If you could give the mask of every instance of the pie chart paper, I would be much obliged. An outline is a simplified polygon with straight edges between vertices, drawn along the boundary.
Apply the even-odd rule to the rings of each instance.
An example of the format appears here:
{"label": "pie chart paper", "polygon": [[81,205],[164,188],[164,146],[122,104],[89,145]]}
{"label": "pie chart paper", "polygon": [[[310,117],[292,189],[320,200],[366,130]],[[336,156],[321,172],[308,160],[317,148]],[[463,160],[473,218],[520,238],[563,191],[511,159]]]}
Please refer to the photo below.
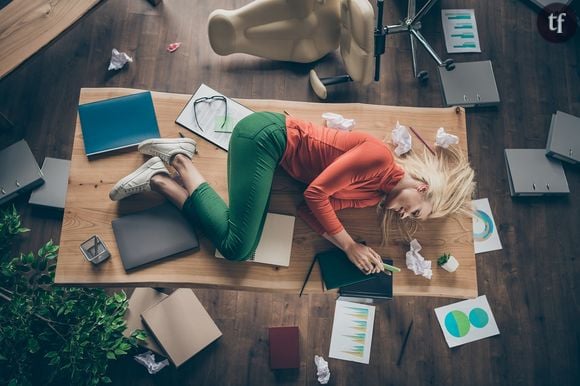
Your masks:
{"label": "pie chart paper", "polygon": [[475,214],[473,218],[473,229],[474,249],[476,254],[496,250],[502,249],[502,247],[490,206],[488,198],[482,198],[484,199],[473,200]]}
{"label": "pie chart paper", "polygon": [[442,329],[446,342],[450,348],[499,334],[499,330],[485,295],[476,298],[467,300],[441,307],[435,309],[437,319]]}

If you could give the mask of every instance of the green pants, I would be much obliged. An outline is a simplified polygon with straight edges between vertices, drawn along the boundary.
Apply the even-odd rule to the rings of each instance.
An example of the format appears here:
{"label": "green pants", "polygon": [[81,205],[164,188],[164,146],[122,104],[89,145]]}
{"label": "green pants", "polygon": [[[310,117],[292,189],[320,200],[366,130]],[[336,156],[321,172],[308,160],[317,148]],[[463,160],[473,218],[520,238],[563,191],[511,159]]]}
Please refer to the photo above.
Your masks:
{"label": "green pants", "polygon": [[231,137],[227,162],[228,182],[229,208],[218,194],[206,183],[201,184],[184,203],[183,212],[190,221],[199,224],[209,238],[223,255],[229,260],[246,260],[252,257],[261,236],[268,208],[274,172],[285,152],[287,140],[284,115],[266,112],[257,112],[241,120],[234,129]]}

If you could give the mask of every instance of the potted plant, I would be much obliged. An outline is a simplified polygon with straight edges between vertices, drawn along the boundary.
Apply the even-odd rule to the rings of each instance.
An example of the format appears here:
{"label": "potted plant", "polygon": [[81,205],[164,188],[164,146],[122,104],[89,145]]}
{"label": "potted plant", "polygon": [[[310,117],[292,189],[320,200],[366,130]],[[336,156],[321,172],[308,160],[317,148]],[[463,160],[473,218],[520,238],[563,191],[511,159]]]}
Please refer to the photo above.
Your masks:
{"label": "potted plant", "polygon": [[437,261],[437,264],[444,269],[449,272],[453,272],[458,268],[459,264],[456,258],[450,254],[449,253],[445,253],[439,257]]}
{"label": "potted plant", "polygon": [[127,325],[123,317],[128,306],[128,301],[124,292],[108,294],[103,289],[65,287],[53,285],[58,247],[50,241],[44,244],[37,253],[23,253],[13,258],[11,253],[19,235],[30,230],[22,226],[18,212],[13,208],[0,211],[0,384],[12,386],[23,385],[95,385],[112,382],[107,373],[109,362],[125,355],[137,347],[137,340],[145,340],[145,331],[135,330],[129,338],[122,335]]}

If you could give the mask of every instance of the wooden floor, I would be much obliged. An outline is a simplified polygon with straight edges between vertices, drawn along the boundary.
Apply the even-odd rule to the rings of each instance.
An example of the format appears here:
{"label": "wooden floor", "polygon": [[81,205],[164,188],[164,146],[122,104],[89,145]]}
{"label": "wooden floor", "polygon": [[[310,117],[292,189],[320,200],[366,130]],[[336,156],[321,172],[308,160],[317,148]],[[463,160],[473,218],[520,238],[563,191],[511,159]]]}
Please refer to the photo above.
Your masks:
{"label": "wooden floor", "polygon": [[[488,297],[502,335],[451,350],[447,348],[432,308],[449,303],[450,299],[400,297],[378,307],[370,366],[330,359],[331,385],[573,385],[580,378],[578,261],[580,218],[580,168],[565,167],[572,195],[554,199],[513,199],[509,196],[502,151],[505,147],[544,148],[551,114],[558,109],[580,116],[580,32],[566,44],[549,44],[536,33],[536,14],[520,0],[466,2],[457,0],[441,0],[441,8],[475,7],[483,53],[455,57],[460,61],[492,59],[502,102],[498,108],[470,110],[467,116],[470,157],[478,175],[477,197],[489,197],[504,249],[477,256],[478,291]],[[277,63],[241,55],[218,57],[210,49],[206,33],[206,17],[212,9],[240,7],[247,1],[223,0],[208,1],[166,0],[163,5],[153,9],[145,0],[107,0],[93,9],[67,32],[0,81],[0,118],[0,148],[25,137],[40,163],[45,156],[70,158],[78,97],[81,87],[131,87],[190,94],[202,81],[233,97],[317,101],[308,86],[307,74],[311,66]],[[129,357],[113,364],[111,377],[117,385],[317,385],[313,354],[327,355],[335,300],[325,295],[290,295],[198,289],[196,293],[225,335],[215,344],[177,370],[167,369],[152,377]],[[381,82],[362,88],[352,84],[334,90],[330,101],[419,106],[443,106],[433,62],[422,52],[419,61],[433,75],[427,85],[420,85],[412,78],[407,38],[398,36],[388,40],[387,54],[383,57]],[[298,372],[274,373],[268,369],[267,326],[300,325],[302,365]],[[16,202],[31,232],[22,244],[22,250],[36,249],[47,239],[59,240],[61,220],[32,211],[21,199]],[[424,20],[424,33],[439,52],[444,51],[438,4]],[[133,55],[134,63],[116,75],[106,71],[112,47]],[[405,8],[402,1],[386,1],[385,21],[396,22]],[[395,365],[405,330],[411,320],[415,323],[401,367]],[[341,72],[333,55],[317,64],[319,74],[330,75]],[[183,46],[172,55],[165,51],[166,43],[182,40]]]}

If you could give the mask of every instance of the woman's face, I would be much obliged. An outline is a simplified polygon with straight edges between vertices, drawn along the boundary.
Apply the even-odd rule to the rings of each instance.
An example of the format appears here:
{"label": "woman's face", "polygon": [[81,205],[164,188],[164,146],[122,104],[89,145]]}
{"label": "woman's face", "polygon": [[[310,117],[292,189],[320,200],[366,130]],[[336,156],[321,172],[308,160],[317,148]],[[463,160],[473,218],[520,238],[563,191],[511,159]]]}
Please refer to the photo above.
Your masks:
{"label": "woman's face", "polygon": [[432,211],[432,204],[426,199],[426,195],[428,188],[425,184],[415,188],[407,188],[403,189],[386,203],[386,207],[396,212],[401,218],[405,218],[409,217],[420,220],[424,220],[428,218]]}

